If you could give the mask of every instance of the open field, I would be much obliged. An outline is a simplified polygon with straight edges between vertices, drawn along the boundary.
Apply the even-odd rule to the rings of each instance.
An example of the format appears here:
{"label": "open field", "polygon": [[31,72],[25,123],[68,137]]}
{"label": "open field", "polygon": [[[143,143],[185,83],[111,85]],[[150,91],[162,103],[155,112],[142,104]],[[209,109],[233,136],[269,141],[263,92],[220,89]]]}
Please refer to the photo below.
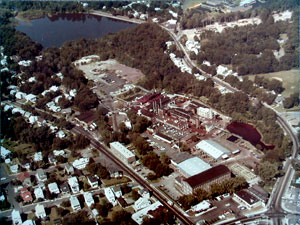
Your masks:
{"label": "open field", "polygon": [[[285,89],[283,93],[281,94],[285,97],[287,97],[294,93],[299,93],[299,80],[300,82],[299,70],[295,69],[292,69],[292,70],[276,72],[272,73],[263,74],[259,74],[256,76],[262,76],[266,78],[272,78],[277,79],[283,82],[283,86]],[[251,80],[253,81],[254,79],[254,75],[248,75],[247,77]]]}

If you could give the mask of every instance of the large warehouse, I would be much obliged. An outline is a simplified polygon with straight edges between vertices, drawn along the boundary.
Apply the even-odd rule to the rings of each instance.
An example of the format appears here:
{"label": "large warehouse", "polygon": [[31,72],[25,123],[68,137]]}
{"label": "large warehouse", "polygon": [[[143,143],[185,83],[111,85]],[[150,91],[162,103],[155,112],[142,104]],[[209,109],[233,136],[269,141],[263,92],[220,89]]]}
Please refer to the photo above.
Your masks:
{"label": "large warehouse", "polygon": [[232,153],[229,150],[223,147],[214,141],[209,139],[207,140],[203,140],[199,142],[196,146],[197,151],[198,150],[202,150],[205,153],[216,160],[220,159],[222,157],[228,156]]}
{"label": "large warehouse", "polygon": [[188,159],[178,164],[177,166],[179,169],[184,175],[184,176],[189,177],[200,173],[206,171],[206,170],[211,168],[211,166],[210,165],[199,158],[198,157],[195,157]]}

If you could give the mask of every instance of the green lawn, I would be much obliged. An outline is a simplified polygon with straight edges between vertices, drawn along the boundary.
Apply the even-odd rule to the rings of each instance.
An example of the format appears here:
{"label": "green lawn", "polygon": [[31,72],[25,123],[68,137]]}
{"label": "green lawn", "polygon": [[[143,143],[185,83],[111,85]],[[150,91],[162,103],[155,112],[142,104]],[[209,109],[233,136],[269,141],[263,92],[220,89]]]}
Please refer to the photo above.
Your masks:
{"label": "green lawn", "polygon": [[[299,80],[300,82],[299,70],[295,69],[292,69],[292,70],[276,72],[272,73],[263,74],[259,74],[256,76],[262,76],[265,78],[274,78],[282,81],[283,82],[283,86],[285,89],[282,94],[285,97],[287,97],[294,93],[298,92],[299,94]],[[248,75],[247,77],[251,80],[253,81],[255,76],[256,75]]]}

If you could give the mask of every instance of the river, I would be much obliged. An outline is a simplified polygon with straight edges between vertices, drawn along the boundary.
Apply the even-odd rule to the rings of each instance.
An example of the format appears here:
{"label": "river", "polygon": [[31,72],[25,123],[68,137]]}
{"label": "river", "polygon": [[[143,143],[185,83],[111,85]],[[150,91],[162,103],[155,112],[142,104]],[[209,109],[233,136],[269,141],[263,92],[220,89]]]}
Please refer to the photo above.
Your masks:
{"label": "river", "polygon": [[82,38],[89,39],[94,39],[105,36],[110,33],[115,33],[121,30],[132,27],[137,26],[136,24],[129,23],[124,21],[116,20],[104,17],[93,15],[82,14],[76,13],[70,14],[60,14],[49,17],[48,16],[41,18],[33,20],[29,22],[17,20],[18,24],[16,27],[17,30],[23,32],[33,40],[41,44],[44,48],[51,47],[60,47],[66,41],[70,40],[74,40]]}

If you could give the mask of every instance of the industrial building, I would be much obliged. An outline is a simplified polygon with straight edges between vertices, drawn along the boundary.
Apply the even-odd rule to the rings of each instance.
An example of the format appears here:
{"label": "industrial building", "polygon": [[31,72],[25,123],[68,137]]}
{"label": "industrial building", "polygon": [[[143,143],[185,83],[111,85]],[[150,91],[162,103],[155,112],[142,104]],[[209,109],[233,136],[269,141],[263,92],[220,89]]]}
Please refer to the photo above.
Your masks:
{"label": "industrial building", "polygon": [[110,146],[111,150],[118,158],[124,162],[129,163],[131,163],[135,161],[135,155],[129,150],[119,142],[113,142],[109,144],[111,145]]}
{"label": "industrial building", "polygon": [[221,157],[223,158],[227,158],[231,153],[229,150],[223,147],[214,141],[209,139],[207,140],[203,140],[199,142],[196,146],[196,149],[199,150],[203,151],[203,152],[211,157],[216,160],[220,159]]}
{"label": "industrial building", "polygon": [[207,119],[212,119],[214,118],[214,114],[212,110],[209,108],[202,107],[198,107],[197,110],[197,115],[201,116],[202,117],[209,118]]}
{"label": "industrial building", "polygon": [[218,165],[203,172],[188,178],[184,179],[181,181],[181,185],[182,191],[186,194],[191,194],[200,188],[206,191],[209,191],[212,184],[218,183],[218,184],[231,177],[231,171],[224,165]]}
{"label": "industrial building", "polygon": [[190,177],[203,172],[211,168],[210,164],[207,163],[197,157],[193,157],[193,158],[188,159],[178,164],[177,167],[182,174],[186,177]]}

